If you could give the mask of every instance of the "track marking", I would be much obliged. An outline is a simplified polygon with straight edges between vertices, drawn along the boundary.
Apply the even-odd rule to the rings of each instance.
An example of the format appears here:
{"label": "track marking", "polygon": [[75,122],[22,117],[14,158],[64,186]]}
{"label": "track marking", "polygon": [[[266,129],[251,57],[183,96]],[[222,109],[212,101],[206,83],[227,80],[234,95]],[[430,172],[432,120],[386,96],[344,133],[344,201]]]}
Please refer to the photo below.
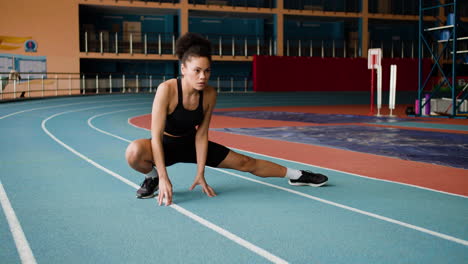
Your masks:
{"label": "track marking", "polygon": [[121,100],[118,100],[100,101],[82,102],[78,103],[74,103],[57,105],[28,109],[12,113],[2,116],[0,116],[0,120],[8,117],[23,113],[28,112],[45,109],[55,108],[68,106],[75,105],[85,104],[100,103],[117,102],[126,101],[130,101],[141,100],[139,99],[125,99]]}
{"label": "track marking", "polygon": [[120,110],[102,114],[97,115],[93,116],[87,120],[88,125],[92,128],[100,132],[109,136],[111,136],[129,143],[132,142],[124,138],[117,136],[106,131],[100,129],[96,127],[92,124],[92,120],[93,120],[98,117],[115,113],[129,111],[139,109],[144,109],[142,108],[131,108],[133,109],[128,109]]}
{"label": "track marking", "polygon": [[[224,170],[216,168],[213,168],[206,166],[210,169],[222,172],[239,178],[260,184],[281,190],[304,197],[310,199],[343,209],[364,215],[377,219],[398,225],[437,237],[453,242],[467,246],[468,246],[468,241],[458,238],[434,231],[421,227],[387,217],[376,214],[345,205],[310,195],[284,187],[254,179],[237,174]],[[127,142],[131,142],[131,141],[120,137],[111,133],[107,132],[105,134]],[[106,115],[104,114],[100,114],[100,116]],[[105,113],[110,114],[115,112]],[[92,116],[91,120],[95,118]],[[99,132],[104,130],[100,130]]]}
{"label": "track marking", "polygon": [[22,228],[9,200],[9,199],[2,184],[0,180],[0,202],[7,220],[9,226],[20,258],[22,263],[29,264],[33,264],[37,263],[27,240]]}
{"label": "track marking", "polygon": [[[249,242],[226,230],[205,219],[204,219],[193,213],[175,204],[169,206],[178,212],[188,217],[206,227],[251,251],[261,256],[274,263],[288,263],[286,260],[282,259],[263,249]],[[84,109],[68,111],[55,114],[43,120],[41,126],[44,132],[55,141],[74,154],[83,159],[97,168],[105,172],[130,186],[137,190],[140,186],[92,160],[63,142],[56,137],[47,129],[46,124],[49,120],[61,115],[73,112],[84,111],[90,109],[97,109],[95,108]],[[116,138],[123,139],[115,135]],[[120,110],[115,112],[120,112]]]}

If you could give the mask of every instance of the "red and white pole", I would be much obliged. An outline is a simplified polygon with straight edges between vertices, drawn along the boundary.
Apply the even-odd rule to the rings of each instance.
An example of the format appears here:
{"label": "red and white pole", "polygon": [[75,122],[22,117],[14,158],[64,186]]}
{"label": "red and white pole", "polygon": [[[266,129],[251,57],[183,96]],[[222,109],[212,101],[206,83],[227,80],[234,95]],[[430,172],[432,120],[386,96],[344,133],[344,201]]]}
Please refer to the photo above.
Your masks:
{"label": "red and white pole", "polygon": [[376,55],[372,54],[371,61],[372,61],[371,74],[371,88],[370,107],[370,111],[369,115],[374,115],[374,70],[376,62]]}

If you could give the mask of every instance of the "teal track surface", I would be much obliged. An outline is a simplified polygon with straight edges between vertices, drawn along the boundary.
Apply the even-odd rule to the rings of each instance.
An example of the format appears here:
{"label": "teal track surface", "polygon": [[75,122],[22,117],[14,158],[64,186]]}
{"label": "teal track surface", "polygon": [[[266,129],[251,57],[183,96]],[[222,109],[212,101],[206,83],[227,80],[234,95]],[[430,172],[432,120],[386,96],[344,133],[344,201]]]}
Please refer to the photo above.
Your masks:
{"label": "teal track surface", "polygon": [[[3,209],[0,213],[0,263],[279,263],[468,263],[468,201],[466,197],[433,191],[395,183],[370,179],[351,174],[251,153],[249,155],[266,159],[294,168],[315,170],[330,175],[329,184],[324,188],[292,187],[283,179],[260,178],[241,172],[207,168],[206,177],[219,196],[210,199],[199,190],[189,191],[197,167],[191,164],[178,164],[168,168],[174,190],[174,206],[158,206],[155,199],[139,200],[135,198],[135,189],[144,177],[127,166],[124,153],[129,141],[149,137],[149,132],[128,124],[129,118],[151,112],[152,95],[115,95],[88,97],[64,98],[0,104],[1,149],[0,160],[0,195]],[[218,97],[218,108],[267,105],[293,105],[310,104],[310,98],[298,95],[276,97],[262,94],[254,96],[231,95]],[[277,99],[275,104],[268,102],[272,97]]]}

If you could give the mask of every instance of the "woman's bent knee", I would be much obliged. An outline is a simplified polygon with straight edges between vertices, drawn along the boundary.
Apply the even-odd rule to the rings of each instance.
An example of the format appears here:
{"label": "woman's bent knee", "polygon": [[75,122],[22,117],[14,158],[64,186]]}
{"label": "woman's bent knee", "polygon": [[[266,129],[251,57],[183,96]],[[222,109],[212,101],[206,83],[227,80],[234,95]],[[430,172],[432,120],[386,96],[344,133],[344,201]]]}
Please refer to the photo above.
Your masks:
{"label": "woman's bent knee", "polygon": [[133,164],[141,160],[144,160],[145,152],[147,152],[146,149],[144,140],[135,140],[129,144],[126,150],[126,159],[129,164]]}

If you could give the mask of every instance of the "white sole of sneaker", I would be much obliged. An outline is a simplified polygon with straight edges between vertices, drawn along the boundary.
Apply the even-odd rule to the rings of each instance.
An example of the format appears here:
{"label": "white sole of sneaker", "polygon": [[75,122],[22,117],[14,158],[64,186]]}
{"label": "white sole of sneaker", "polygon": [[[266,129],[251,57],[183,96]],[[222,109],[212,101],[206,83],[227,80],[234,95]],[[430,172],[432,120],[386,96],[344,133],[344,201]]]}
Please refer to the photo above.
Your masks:
{"label": "white sole of sneaker", "polygon": [[289,180],[288,179],[288,183],[293,186],[306,186],[319,187],[324,185],[328,182],[326,181],[324,182],[319,184],[305,183],[293,183]]}
{"label": "white sole of sneaker", "polygon": [[149,199],[153,198],[157,196],[156,194],[151,194],[153,195],[146,196],[142,196],[136,195],[136,198],[141,199]]}

